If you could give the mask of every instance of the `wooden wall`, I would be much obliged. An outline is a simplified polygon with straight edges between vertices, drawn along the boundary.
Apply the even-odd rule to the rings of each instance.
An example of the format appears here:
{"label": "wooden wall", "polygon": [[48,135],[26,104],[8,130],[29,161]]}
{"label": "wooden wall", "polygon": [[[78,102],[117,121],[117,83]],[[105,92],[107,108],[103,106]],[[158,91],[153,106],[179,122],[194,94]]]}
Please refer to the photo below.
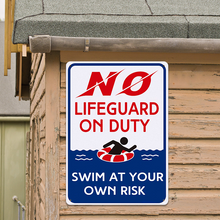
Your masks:
{"label": "wooden wall", "polygon": [[[190,54],[124,53],[90,52],[86,53],[80,52],[61,52],[60,56],[61,64],[60,99],[60,186],[60,200],[59,211],[61,220],[78,219],[163,219],[220,219],[220,115],[220,55],[208,54]],[[169,64],[169,203],[165,206],[68,206],[65,199],[66,185],[65,179],[66,175],[66,91],[65,63],[69,61],[115,61],[167,61]]]}
{"label": "wooden wall", "polygon": [[[55,52],[48,54],[32,54],[32,68],[30,88],[31,92],[31,123],[30,140],[27,157],[27,202],[27,219],[58,219],[62,220],[81,219],[148,219],[154,220],[159,219],[169,220],[180,219],[220,219],[220,115],[220,55],[208,54],[167,54],[147,53],[83,52]],[[65,63],[69,61],[160,61],[160,60],[169,62],[169,203],[165,206],[67,206],[65,197],[66,187],[66,83]]]}
{"label": "wooden wall", "polygon": [[30,117],[30,135],[29,150],[27,151],[27,155],[28,163],[26,181],[28,183],[26,190],[26,208],[27,206],[26,215],[26,219],[45,219],[45,187],[46,183],[45,178],[46,177],[45,172],[46,163],[45,160],[45,146],[46,142],[45,133],[45,115],[46,111],[45,96],[45,54],[39,54],[32,54],[31,78],[30,87],[30,98],[31,102]]}
{"label": "wooden wall", "polygon": [[31,113],[30,111],[30,139],[27,151],[27,170],[26,205],[27,209],[26,214],[26,219],[30,220],[59,219],[59,149],[59,120],[60,112],[59,108],[60,80],[60,62],[59,53],[54,52],[49,54],[32,54],[31,80],[30,85]]}

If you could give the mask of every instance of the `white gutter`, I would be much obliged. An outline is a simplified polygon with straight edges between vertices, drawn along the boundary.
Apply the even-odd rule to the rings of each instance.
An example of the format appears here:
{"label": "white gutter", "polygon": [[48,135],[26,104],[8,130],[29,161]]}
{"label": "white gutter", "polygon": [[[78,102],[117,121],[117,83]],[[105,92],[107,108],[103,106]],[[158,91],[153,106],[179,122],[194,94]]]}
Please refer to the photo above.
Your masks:
{"label": "white gutter", "polygon": [[60,37],[45,35],[37,35],[39,36],[29,37],[29,43],[31,52],[36,53],[49,53],[52,51],[106,51],[129,52],[162,52],[185,53],[220,53],[220,39],[206,39],[184,38],[92,38],[76,37],[78,38],[70,37]]}

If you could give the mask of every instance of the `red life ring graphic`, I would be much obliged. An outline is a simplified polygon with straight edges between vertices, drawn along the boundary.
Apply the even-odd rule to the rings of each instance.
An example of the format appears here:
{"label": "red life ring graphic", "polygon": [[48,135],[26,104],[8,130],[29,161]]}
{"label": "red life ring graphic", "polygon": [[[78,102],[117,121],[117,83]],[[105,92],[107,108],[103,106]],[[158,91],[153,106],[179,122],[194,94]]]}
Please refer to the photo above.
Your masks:
{"label": "red life ring graphic", "polygon": [[128,152],[123,150],[121,154],[119,155],[113,155],[108,153],[110,152],[112,148],[110,147],[106,147],[108,148],[104,148],[98,151],[97,154],[98,158],[104,161],[111,162],[124,162],[130,160],[134,157],[134,153],[132,152]]}

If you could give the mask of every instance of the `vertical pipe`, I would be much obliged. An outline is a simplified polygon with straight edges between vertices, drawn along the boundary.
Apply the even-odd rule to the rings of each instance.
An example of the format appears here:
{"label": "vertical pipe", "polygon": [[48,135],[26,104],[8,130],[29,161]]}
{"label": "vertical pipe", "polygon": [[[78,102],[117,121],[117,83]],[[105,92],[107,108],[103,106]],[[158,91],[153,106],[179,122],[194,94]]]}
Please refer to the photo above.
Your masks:
{"label": "vertical pipe", "polygon": [[25,208],[26,207],[22,206],[22,220],[25,220]]}
{"label": "vertical pipe", "polygon": [[13,196],[13,198],[12,199],[17,202],[18,206],[18,220],[20,220],[21,210],[19,209],[22,209],[22,220],[26,219],[25,218],[25,211],[26,209],[24,205],[19,201],[17,196]]}
{"label": "vertical pipe", "polygon": [[21,207],[19,203],[18,204],[18,220],[20,220],[20,207]]}

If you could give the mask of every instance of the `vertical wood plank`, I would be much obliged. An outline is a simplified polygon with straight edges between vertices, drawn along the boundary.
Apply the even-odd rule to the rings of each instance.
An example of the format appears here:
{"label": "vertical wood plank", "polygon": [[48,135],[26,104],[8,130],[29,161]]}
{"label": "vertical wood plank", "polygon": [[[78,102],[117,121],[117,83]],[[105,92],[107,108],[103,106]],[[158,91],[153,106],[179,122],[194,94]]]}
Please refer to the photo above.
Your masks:
{"label": "vertical wood plank", "polygon": [[20,52],[19,59],[19,102],[21,100],[22,86],[22,55]]}
{"label": "vertical wood plank", "polygon": [[35,152],[36,158],[36,190],[35,194],[36,204],[36,219],[39,219],[40,202],[40,190],[39,192],[40,178],[38,177],[42,176],[40,174],[40,128],[39,111],[36,118],[37,123],[37,127],[36,132],[37,130],[36,137],[36,144],[35,142],[36,150],[36,154]]}
{"label": "vertical wood plank", "polygon": [[5,33],[4,42],[4,76],[7,76],[8,59],[7,60],[8,56],[8,35],[7,37],[8,31],[8,26],[9,28],[8,19],[8,4],[9,0],[5,0],[5,31],[4,35]]}
{"label": "vertical wood plank", "polygon": [[8,59],[7,64],[7,68],[10,69],[11,69],[11,43],[12,31],[11,27],[12,17],[12,0],[8,0],[8,35],[7,33],[8,39],[8,47],[7,52],[8,50],[7,59]]}
{"label": "vertical wood plank", "polygon": [[46,54],[46,58],[45,83],[46,87],[45,91],[46,101],[46,184],[45,188],[46,200],[46,208],[45,213],[46,219],[51,219],[55,220],[59,219],[59,162],[58,164],[59,158],[59,117],[60,113],[59,108],[60,81],[60,56],[59,52],[54,52]]}
{"label": "vertical wood plank", "polygon": [[30,215],[29,213],[30,218],[28,219],[34,219],[34,212],[35,208],[34,199],[34,182],[36,178],[35,175],[35,167],[34,158],[35,144],[35,140],[36,124],[34,119],[32,122],[32,136],[31,141],[32,139],[31,148],[30,155],[31,153],[30,159],[31,157],[30,164],[31,162],[30,171],[30,175],[31,173],[30,180],[30,198],[31,196],[30,203]]}
{"label": "vertical wood plank", "polygon": [[27,57],[27,45],[26,44],[22,44],[22,57]]}

